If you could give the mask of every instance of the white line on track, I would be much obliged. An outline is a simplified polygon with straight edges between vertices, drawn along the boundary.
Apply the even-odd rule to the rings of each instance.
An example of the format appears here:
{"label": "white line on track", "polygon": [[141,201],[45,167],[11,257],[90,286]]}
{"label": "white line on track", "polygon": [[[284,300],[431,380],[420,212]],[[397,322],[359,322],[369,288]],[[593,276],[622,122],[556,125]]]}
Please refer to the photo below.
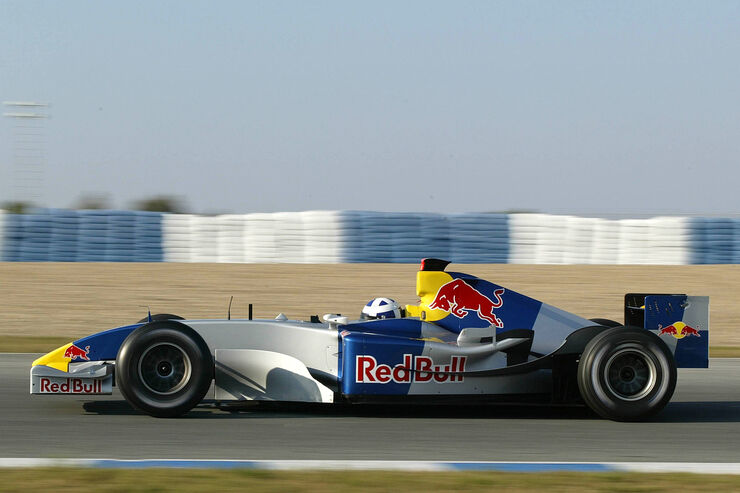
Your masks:
{"label": "white line on track", "polygon": [[740,475],[740,463],[634,462],[541,462],[469,461],[465,462],[443,461],[390,461],[296,460],[274,461],[261,460],[177,459],[121,460],[114,459],[52,458],[0,458],[0,468],[73,467],[98,468],[162,468],[251,469],[278,470],[371,470],[439,472],[446,471],[486,471],[531,472],[571,471],[580,472],[607,472],[611,471],[653,473],[672,473],[721,474]]}

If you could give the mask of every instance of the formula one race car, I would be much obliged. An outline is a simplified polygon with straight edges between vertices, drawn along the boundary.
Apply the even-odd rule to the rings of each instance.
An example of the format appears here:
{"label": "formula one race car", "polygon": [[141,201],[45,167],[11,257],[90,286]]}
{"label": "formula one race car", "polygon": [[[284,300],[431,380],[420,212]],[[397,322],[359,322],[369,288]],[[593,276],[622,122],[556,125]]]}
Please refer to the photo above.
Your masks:
{"label": "formula one race car", "polygon": [[328,403],[394,402],[459,403],[541,400],[552,403],[584,403],[601,416],[616,420],[643,420],[663,409],[674,393],[678,367],[708,368],[708,297],[636,293],[625,295],[625,325],[602,319],[585,319],[474,276],[445,271],[448,261],[425,258],[417,275],[418,306],[406,306],[406,317],[353,320],[337,315],[324,315],[323,320],[293,321],[282,315],[273,320],[187,320],[169,315],[149,316],[139,323],[109,330],[74,341],[34,361],[30,373],[31,394],[111,394],[114,382],[130,405],[156,417],[179,417],[201,402],[214,382],[216,404],[225,406],[253,400]]}

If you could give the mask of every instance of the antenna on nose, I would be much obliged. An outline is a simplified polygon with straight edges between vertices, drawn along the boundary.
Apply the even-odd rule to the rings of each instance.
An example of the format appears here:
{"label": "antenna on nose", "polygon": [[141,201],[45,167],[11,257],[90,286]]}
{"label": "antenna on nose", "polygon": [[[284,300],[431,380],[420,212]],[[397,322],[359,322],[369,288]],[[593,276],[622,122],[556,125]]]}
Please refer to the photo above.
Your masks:
{"label": "antenna on nose", "polygon": [[147,319],[147,323],[151,323],[152,321],[151,311],[149,306],[147,305],[140,305],[138,306],[145,307],[148,309]]}

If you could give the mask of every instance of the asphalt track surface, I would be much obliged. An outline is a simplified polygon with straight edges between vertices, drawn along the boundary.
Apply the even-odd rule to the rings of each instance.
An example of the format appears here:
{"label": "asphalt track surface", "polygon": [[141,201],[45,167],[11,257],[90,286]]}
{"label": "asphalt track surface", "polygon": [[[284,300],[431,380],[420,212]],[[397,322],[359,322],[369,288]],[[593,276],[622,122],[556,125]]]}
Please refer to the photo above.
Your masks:
{"label": "asphalt track surface", "polygon": [[179,419],[157,419],[133,411],[115,390],[113,395],[82,398],[75,396],[29,396],[29,367],[36,354],[0,354],[0,456],[23,457],[147,459],[155,458],[284,460],[289,459],[384,460],[601,461],[740,462],[740,359],[712,359],[710,370],[679,370],[678,388],[670,405],[650,423],[619,423],[599,419],[583,408],[559,408],[524,406],[447,407],[443,408],[415,407],[288,408],[229,413],[204,404]]}

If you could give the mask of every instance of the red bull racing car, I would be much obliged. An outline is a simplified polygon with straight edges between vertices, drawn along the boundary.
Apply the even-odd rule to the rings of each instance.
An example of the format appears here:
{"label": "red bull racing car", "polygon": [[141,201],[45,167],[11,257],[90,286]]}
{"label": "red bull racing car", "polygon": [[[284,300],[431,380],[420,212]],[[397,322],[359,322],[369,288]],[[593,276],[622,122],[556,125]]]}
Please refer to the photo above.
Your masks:
{"label": "red bull racing car", "polygon": [[602,319],[586,319],[477,277],[445,270],[449,262],[437,259],[424,259],[415,283],[420,304],[405,307],[405,317],[352,320],[335,314],[300,322],[283,317],[265,320],[185,320],[169,315],[150,316],[138,323],[101,332],[70,343],[34,361],[30,373],[31,394],[111,394],[115,385],[129,404],[155,417],[181,416],[200,403],[213,385],[216,404],[226,407],[249,401],[269,401],[331,403],[395,402],[412,403],[477,403],[539,400],[551,403],[583,403],[605,418],[617,420],[643,420],[660,411],[672,397],[679,367],[707,368],[709,298],[674,294],[631,293],[625,296],[625,324]]}

